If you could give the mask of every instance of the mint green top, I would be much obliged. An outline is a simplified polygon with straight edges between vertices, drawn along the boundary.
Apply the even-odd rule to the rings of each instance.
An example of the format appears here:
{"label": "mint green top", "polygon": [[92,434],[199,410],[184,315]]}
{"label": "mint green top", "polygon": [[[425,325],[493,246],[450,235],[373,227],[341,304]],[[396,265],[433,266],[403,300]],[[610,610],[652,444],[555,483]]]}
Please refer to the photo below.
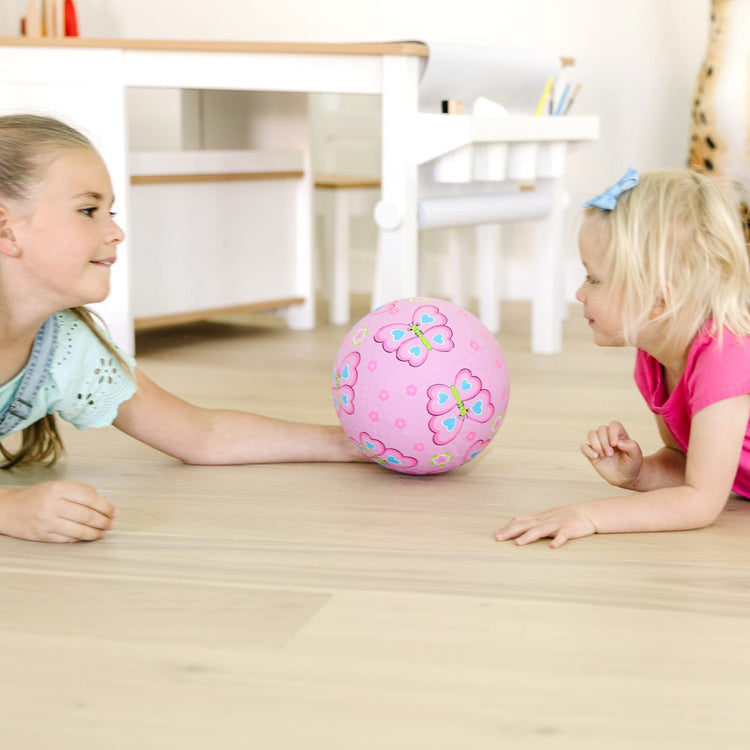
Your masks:
{"label": "mint green top", "polygon": [[[136,387],[133,374],[124,370],[118,362],[89,328],[72,313],[67,310],[57,313],[58,331],[53,362],[32,408],[30,416],[16,425],[12,432],[19,431],[39,420],[47,413],[57,413],[63,419],[78,428],[101,427],[111,424],[116,417],[120,405],[135,393]],[[0,386],[0,406],[4,407],[12,401],[23,376],[24,369],[10,381]],[[135,359],[117,349],[119,353],[131,368],[135,368]]]}

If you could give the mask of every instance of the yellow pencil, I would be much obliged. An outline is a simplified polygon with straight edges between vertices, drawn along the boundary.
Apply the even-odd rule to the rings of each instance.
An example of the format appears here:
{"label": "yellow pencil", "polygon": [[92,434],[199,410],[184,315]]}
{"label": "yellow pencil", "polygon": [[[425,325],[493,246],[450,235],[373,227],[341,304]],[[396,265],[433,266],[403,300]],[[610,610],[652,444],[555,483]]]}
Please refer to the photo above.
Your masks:
{"label": "yellow pencil", "polygon": [[542,114],[544,106],[553,84],[553,79],[551,76],[547,81],[542,95],[536,110],[535,116],[538,116]]}

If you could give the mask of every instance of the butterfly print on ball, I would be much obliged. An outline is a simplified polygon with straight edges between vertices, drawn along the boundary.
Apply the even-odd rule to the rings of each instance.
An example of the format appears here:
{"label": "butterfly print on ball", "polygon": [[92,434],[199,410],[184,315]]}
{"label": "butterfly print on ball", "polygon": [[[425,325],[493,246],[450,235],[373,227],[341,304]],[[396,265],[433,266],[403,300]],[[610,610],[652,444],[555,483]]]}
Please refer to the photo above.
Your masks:
{"label": "butterfly print on ball", "polygon": [[397,470],[406,471],[417,465],[418,461],[412,457],[406,456],[396,449],[392,448],[387,448],[384,443],[372,437],[368,433],[364,432],[360,434],[358,446],[369,457],[373,460],[384,465]]}
{"label": "butterfly print on ball", "polygon": [[338,369],[334,369],[332,380],[332,389],[333,401],[337,414],[341,412],[351,415],[354,411],[354,392],[353,387],[356,383],[358,378],[357,368],[361,358],[359,352],[350,352],[344,359]]}
{"label": "butterfly print on ball", "polygon": [[489,440],[478,440],[472,444],[467,452],[465,457],[462,463],[466,463],[474,458],[485,449],[490,442]]}
{"label": "butterfly print on ball", "polygon": [[480,378],[473,375],[469,369],[463,369],[456,375],[453,385],[439,384],[431,385],[427,390],[428,401],[427,410],[432,416],[427,425],[433,434],[433,442],[438,445],[444,445],[456,439],[467,421],[471,422],[484,423],[490,420],[494,413],[494,406],[491,401],[491,394],[483,388]]}
{"label": "butterfly print on ball", "polygon": [[409,363],[413,368],[423,364],[431,351],[450,352],[454,347],[452,329],[445,325],[447,319],[435,305],[422,305],[415,310],[410,323],[400,323],[383,326],[375,333],[374,340],[381,344],[386,352],[395,353],[398,360]]}

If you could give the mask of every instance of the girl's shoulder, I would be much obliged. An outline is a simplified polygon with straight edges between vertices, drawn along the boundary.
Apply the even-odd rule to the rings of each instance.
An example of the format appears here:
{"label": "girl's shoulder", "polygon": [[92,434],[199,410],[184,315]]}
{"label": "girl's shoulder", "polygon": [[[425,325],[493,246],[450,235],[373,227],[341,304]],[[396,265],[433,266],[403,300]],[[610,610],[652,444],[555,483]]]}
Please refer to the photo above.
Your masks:
{"label": "girl's shoulder", "polygon": [[750,337],[737,335],[724,328],[719,337],[716,332],[704,331],[696,337],[688,355],[684,376],[687,392],[693,394],[697,409],[719,399],[750,392]]}
{"label": "girl's shoulder", "polygon": [[124,360],[132,370],[135,366],[135,359],[121,350],[112,340],[104,327],[98,327],[99,334],[107,343],[102,340],[92,329],[71,310],[64,310],[56,313],[58,328],[55,351],[55,365],[59,366],[70,365],[88,357],[95,357],[110,355],[107,344],[114,349]]}
{"label": "girl's shoulder", "polygon": [[[72,345],[68,342],[85,342],[92,338],[96,340],[96,334],[71,310],[67,309],[57,312],[55,316],[58,326],[57,347],[64,346],[69,350]],[[102,329],[102,333],[107,337],[106,331]]]}
{"label": "girl's shoulder", "polygon": [[[88,325],[71,311],[66,310],[56,314],[57,329],[54,353],[28,417],[14,427],[12,431],[19,431],[42,418],[45,414],[56,413],[80,429],[103,426],[111,423],[116,416],[120,404],[132,396],[136,388],[134,374],[135,360],[112,345],[125,364],[121,364],[113,353]],[[24,371],[0,388],[0,406],[10,402],[14,397]],[[104,331],[105,340],[110,342]]]}
{"label": "girl's shoulder", "polygon": [[62,418],[75,424],[80,428],[111,423],[121,402],[131,396],[135,389],[134,375],[135,359],[117,348],[104,331],[100,329],[104,338],[123,360],[125,367],[107,346],[86,323],[69,310],[57,313],[58,330],[55,351],[51,367],[50,378],[46,388],[48,397]]}
{"label": "girl's shoulder", "polygon": [[720,361],[735,360],[750,362],[750,336],[736,334],[724,327],[720,332],[713,330],[708,324],[695,337],[688,353],[688,362],[700,359],[708,359]]}

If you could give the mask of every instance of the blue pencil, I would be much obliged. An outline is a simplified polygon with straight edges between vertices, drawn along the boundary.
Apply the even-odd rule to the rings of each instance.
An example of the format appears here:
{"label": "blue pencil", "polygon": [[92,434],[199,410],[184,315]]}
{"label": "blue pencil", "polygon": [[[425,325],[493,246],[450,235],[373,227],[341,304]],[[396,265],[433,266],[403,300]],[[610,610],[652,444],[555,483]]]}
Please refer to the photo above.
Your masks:
{"label": "blue pencil", "polygon": [[566,83],[561,96],[557,107],[555,113],[556,116],[562,114],[564,104],[570,89],[570,83]]}

